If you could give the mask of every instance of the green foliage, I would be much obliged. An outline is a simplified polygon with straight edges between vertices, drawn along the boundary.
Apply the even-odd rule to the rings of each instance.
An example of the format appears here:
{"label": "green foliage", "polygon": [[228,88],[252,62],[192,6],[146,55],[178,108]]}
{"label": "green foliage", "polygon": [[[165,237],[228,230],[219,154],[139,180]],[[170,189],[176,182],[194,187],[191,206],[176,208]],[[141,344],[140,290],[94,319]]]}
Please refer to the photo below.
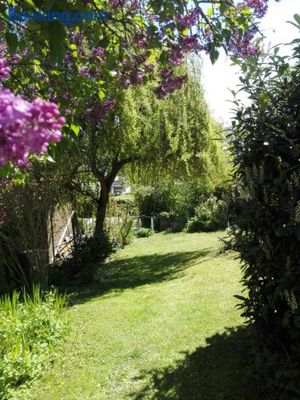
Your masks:
{"label": "green foliage", "polygon": [[121,246],[123,246],[128,245],[131,241],[133,235],[132,231],[133,223],[133,219],[129,217],[126,216],[123,221],[119,231],[120,242]]}
{"label": "green foliage", "polygon": [[55,291],[43,294],[38,287],[34,287],[31,295],[25,293],[19,294],[15,291],[11,297],[7,296],[0,298],[0,387],[1,399],[6,400],[13,398],[15,392],[18,388],[26,386],[30,380],[41,374],[45,366],[51,359],[57,343],[62,339],[66,331],[66,323],[62,317],[62,312],[65,306],[66,301],[65,297],[62,297]]}
{"label": "green foliage", "polygon": [[223,200],[221,200],[216,197],[212,195],[207,200],[195,207],[195,215],[189,219],[184,229],[188,232],[197,232],[201,231],[208,232],[223,229],[226,227],[228,220],[228,210],[227,203]]}
{"label": "green foliage", "polygon": [[74,198],[74,203],[77,214],[80,218],[91,218],[95,215],[96,209],[96,204],[94,200],[89,197],[83,195],[79,193],[78,192]]}
{"label": "green foliage", "polygon": [[[229,210],[231,195],[230,187],[219,185],[213,189],[209,188],[206,182],[194,179],[186,182],[176,182],[170,185],[166,183],[161,182],[160,187],[155,189],[150,187],[141,187],[136,190],[136,198],[140,215],[158,215],[158,229],[163,229],[164,221],[167,219],[170,229],[175,232],[185,229],[189,232],[204,231],[211,231],[225,228],[229,218]],[[148,227],[148,221],[143,221],[144,225]]]}
{"label": "green foliage", "polygon": [[64,276],[63,282],[70,278],[75,278],[83,281],[88,282],[93,280],[100,266],[113,251],[113,245],[107,233],[103,233],[102,235],[96,238],[94,237],[88,237],[80,239],[80,241],[75,244],[74,249],[69,259],[64,262],[62,266],[57,267]]}
{"label": "green foliage", "polygon": [[110,199],[106,222],[106,228],[110,238],[115,247],[123,247],[131,242],[133,234],[132,227],[133,229],[134,217],[138,214],[135,206],[133,196],[117,196],[115,197],[111,197]]}
{"label": "green foliage", "polygon": [[152,234],[153,233],[151,229],[145,228],[141,228],[136,232],[136,236],[139,238],[147,238],[151,236]]}
{"label": "green foliage", "polygon": [[165,187],[160,188],[156,189],[152,187],[147,187],[139,186],[135,191],[135,201],[138,209],[139,215],[152,216],[157,215],[162,212],[167,211],[171,208],[172,204],[172,196],[169,188]]}
{"label": "green foliage", "polygon": [[298,46],[292,59],[280,56],[277,48],[272,55],[258,61],[254,60],[242,65],[245,74],[242,80],[242,89],[249,94],[252,105],[238,109],[231,140],[236,166],[236,176],[239,188],[238,217],[239,232],[236,248],[240,251],[244,274],[243,282],[248,293],[245,298],[241,298],[243,311],[249,322],[254,324],[256,335],[256,370],[259,380],[260,398],[274,400],[285,400],[298,399],[300,395],[300,271],[299,267],[300,251],[300,163],[300,138],[299,134],[300,120],[300,67]]}

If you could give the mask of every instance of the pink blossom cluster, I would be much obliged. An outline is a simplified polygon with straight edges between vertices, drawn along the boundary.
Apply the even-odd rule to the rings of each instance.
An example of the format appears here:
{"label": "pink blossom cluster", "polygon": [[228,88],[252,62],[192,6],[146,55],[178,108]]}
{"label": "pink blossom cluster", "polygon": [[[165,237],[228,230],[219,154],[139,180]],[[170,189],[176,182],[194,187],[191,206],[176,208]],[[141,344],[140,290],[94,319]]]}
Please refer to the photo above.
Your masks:
{"label": "pink blossom cluster", "polygon": [[156,96],[160,99],[162,99],[168,95],[168,94],[173,92],[181,88],[183,84],[187,81],[187,77],[186,75],[178,76],[174,76],[172,69],[167,68],[169,69],[166,69],[161,72],[162,82],[160,86],[156,89]]}
{"label": "pink blossom cluster", "polygon": [[9,89],[0,89],[0,165],[3,165],[10,161],[23,168],[28,166],[28,158],[31,153],[39,154],[46,151],[50,142],[57,142],[61,140],[61,130],[66,120],[61,116],[57,105],[40,99],[36,99],[31,103],[18,96],[14,95]]}
{"label": "pink blossom cluster", "polygon": [[9,65],[6,59],[4,58],[0,58],[0,81],[2,81],[9,78],[11,70]]}

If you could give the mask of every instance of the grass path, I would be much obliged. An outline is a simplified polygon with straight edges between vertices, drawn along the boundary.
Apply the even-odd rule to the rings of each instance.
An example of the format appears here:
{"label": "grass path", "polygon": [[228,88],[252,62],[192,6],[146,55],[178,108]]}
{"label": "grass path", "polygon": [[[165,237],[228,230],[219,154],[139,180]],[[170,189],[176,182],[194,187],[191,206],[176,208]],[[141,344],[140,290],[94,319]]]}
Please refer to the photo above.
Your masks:
{"label": "grass path", "polygon": [[71,327],[71,331],[53,367],[46,372],[42,379],[32,385],[28,399],[39,400],[133,400],[149,399],[158,400],[176,399],[185,400],[241,400],[246,398],[241,381],[241,345],[243,341],[243,328],[235,330],[242,322],[236,309],[234,295],[240,293],[240,270],[232,255],[215,255],[218,244],[217,234],[169,234],[159,233],[147,239],[138,239],[121,251],[105,266],[103,275],[98,285],[80,292],[76,303],[68,311]]}

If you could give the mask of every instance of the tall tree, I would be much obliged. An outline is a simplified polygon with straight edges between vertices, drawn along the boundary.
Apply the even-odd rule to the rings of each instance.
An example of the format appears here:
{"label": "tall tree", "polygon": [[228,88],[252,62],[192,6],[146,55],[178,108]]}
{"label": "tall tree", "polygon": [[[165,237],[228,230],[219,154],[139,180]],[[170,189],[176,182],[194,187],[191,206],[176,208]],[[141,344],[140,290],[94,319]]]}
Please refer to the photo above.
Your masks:
{"label": "tall tree", "polygon": [[209,164],[217,164],[217,149],[212,142],[211,133],[214,128],[199,79],[195,70],[191,70],[188,81],[182,89],[170,96],[163,102],[157,99],[153,93],[151,84],[133,88],[126,91],[119,88],[114,88],[118,101],[115,106],[114,111],[101,120],[94,120],[82,121],[76,151],[71,153],[70,162],[70,174],[67,181],[69,187],[92,198],[97,203],[97,214],[95,236],[98,237],[103,232],[105,216],[112,184],[117,175],[126,166],[132,164],[136,170],[151,170],[155,175],[168,174],[175,177],[196,174],[204,174]]}

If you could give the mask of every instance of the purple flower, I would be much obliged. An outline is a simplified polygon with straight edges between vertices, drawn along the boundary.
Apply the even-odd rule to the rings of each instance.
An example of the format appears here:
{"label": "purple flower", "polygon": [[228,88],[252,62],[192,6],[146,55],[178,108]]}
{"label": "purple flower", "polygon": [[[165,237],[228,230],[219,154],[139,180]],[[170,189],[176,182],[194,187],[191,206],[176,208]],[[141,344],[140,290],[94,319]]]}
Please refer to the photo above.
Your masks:
{"label": "purple flower", "polygon": [[9,66],[7,60],[3,58],[0,58],[0,81],[3,80],[8,79],[10,76],[10,71],[11,71]]}
{"label": "purple flower", "polygon": [[92,56],[96,57],[101,58],[101,61],[104,62],[105,58],[105,53],[104,48],[100,47],[96,48],[92,51]]}
{"label": "purple flower", "polygon": [[131,0],[131,1],[129,5],[130,9],[133,10],[138,10],[136,9],[140,8],[141,4],[140,5],[140,0]]}
{"label": "purple flower", "polygon": [[259,53],[260,49],[258,46],[254,46],[252,42],[254,37],[257,31],[256,27],[250,31],[246,33],[241,34],[241,33],[237,31],[232,35],[229,48],[235,55],[241,58],[245,58],[251,56],[257,55]]}
{"label": "purple flower", "polygon": [[195,9],[185,15],[177,15],[176,19],[180,30],[183,30],[197,24],[199,16],[201,12],[201,9],[199,8],[195,8]]}
{"label": "purple flower", "polygon": [[10,161],[21,167],[28,167],[28,156],[32,153],[39,154],[46,151],[50,142],[57,142],[61,140],[61,130],[66,120],[61,116],[57,105],[40,99],[36,99],[31,103],[18,96],[15,96],[9,89],[0,89],[0,165],[3,165]]}
{"label": "purple flower", "polygon": [[174,66],[179,66],[183,64],[184,54],[184,53],[183,49],[178,46],[174,45],[171,50],[170,56],[169,59],[170,63]]}
{"label": "purple flower", "polygon": [[91,110],[91,114],[92,118],[98,120],[102,118],[108,113],[115,107],[115,101],[110,99],[103,101],[100,105]]}
{"label": "purple flower", "polygon": [[84,66],[80,68],[79,72],[81,76],[88,78],[91,76],[91,72],[88,66]]}
{"label": "purple flower", "polygon": [[126,75],[123,75],[121,78],[121,80],[122,84],[125,89],[128,89],[132,84],[130,77]]}
{"label": "purple flower", "polygon": [[199,43],[197,35],[192,35],[190,36],[185,37],[182,39],[182,43],[183,51],[186,52],[195,51],[200,49],[201,48]]}
{"label": "purple flower", "polygon": [[136,45],[137,47],[143,49],[141,48],[146,48],[147,46],[147,39],[145,35],[143,34],[136,34],[133,39],[133,41]]}
{"label": "purple flower", "polygon": [[173,75],[173,70],[169,68],[166,69],[161,72],[161,76],[165,79],[171,78]]}
{"label": "purple flower", "polygon": [[246,6],[247,7],[252,8],[255,14],[258,18],[262,18],[266,13],[268,8],[268,0],[246,0],[242,3],[238,4],[238,7],[242,7]]}
{"label": "purple flower", "polygon": [[149,65],[145,65],[145,72],[152,74],[154,71],[154,65],[152,64],[147,64]]}
{"label": "purple flower", "polygon": [[143,81],[144,76],[145,74],[143,70],[137,70],[133,78],[133,82],[137,84],[141,84]]}
{"label": "purple flower", "polygon": [[172,73],[171,75],[169,72],[166,74],[166,78],[162,81],[161,85],[157,88],[155,92],[157,97],[160,99],[162,99],[168,95],[168,94],[173,92],[181,88],[183,84],[187,81],[187,76],[185,75],[174,77]]}
{"label": "purple flower", "polygon": [[126,0],[109,0],[109,5],[113,8],[120,8],[124,6],[126,2]]}

